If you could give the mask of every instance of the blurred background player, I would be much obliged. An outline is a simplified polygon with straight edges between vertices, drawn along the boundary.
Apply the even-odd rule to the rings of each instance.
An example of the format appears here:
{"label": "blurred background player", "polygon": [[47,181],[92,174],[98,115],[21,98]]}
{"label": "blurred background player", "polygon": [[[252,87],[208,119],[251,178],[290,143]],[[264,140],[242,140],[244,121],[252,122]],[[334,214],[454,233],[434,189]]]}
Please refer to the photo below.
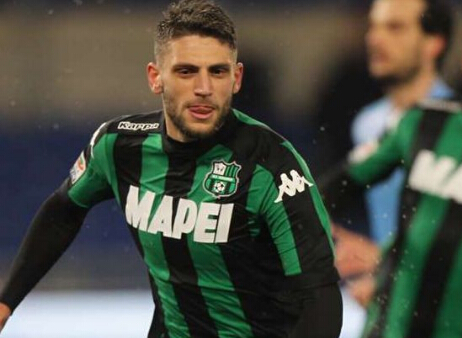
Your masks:
{"label": "blurred background player", "polygon": [[[454,92],[441,78],[439,73],[452,38],[452,10],[444,0],[374,0],[369,15],[369,27],[366,37],[366,44],[368,55],[368,65],[370,74],[381,86],[385,93],[384,97],[362,109],[353,121],[351,132],[354,146],[373,144],[395,127],[405,111],[415,103],[425,98],[448,98],[453,96]],[[399,168],[383,181],[378,183],[365,193],[371,239],[382,245],[397,228],[399,195],[405,174]]]}
{"label": "blurred background player", "polygon": [[[352,138],[355,145],[354,156],[362,156],[374,150],[379,140],[394,129],[408,108],[425,98],[447,98],[454,97],[455,93],[441,78],[439,73],[452,39],[453,21],[451,9],[445,0],[374,0],[369,15],[369,26],[366,36],[366,44],[368,55],[368,65],[370,74],[382,87],[386,95],[382,98],[362,109],[352,123]],[[398,168],[376,183],[365,192],[370,236],[373,242],[363,235],[359,237],[345,229],[337,228],[336,235],[343,238],[338,244],[340,250],[337,259],[341,263],[338,268],[343,278],[355,276],[355,280],[350,280],[349,287],[350,291],[359,303],[364,304],[373,291],[373,278],[367,273],[373,271],[378,260],[379,248],[374,244],[383,245],[395,234],[400,217],[398,210],[401,191],[405,176],[404,169]],[[361,229],[365,226],[357,224],[352,226]],[[351,256],[352,249],[357,253]]]}
{"label": "blurred background player", "polygon": [[[462,106],[456,101],[429,99],[407,112],[393,131],[387,134],[376,148],[361,154],[357,153],[350,157],[346,166],[325,177],[320,184],[325,196],[326,205],[347,205],[352,195],[381,180],[397,168],[403,168],[405,175],[401,193],[399,228],[396,237],[381,253],[380,263],[368,256],[368,251],[378,253],[377,248],[366,239],[337,227],[333,234],[336,240],[337,264],[340,272],[361,273],[367,268],[374,273],[373,285],[374,295],[361,293],[360,301],[368,308],[367,321],[362,337],[367,338],[449,338],[462,336],[462,309],[459,305],[462,294],[462,224],[460,220],[462,216]],[[358,264],[344,266],[346,256],[353,256]],[[335,214],[335,209],[330,210]]]}

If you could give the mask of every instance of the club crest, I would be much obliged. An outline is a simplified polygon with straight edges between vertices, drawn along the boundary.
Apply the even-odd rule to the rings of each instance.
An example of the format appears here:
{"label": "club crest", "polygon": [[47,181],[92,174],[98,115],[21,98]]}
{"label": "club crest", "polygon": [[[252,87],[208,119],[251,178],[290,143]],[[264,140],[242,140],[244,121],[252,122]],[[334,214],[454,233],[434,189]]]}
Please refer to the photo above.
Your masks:
{"label": "club crest", "polygon": [[238,174],[241,169],[241,165],[237,164],[236,162],[228,163],[222,160],[218,161],[212,161],[212,170],[207,174],[203,183],[204,189],[211,194],[216,198],[226,197],[234,194],[237,190],[238,185],[239,181]]}

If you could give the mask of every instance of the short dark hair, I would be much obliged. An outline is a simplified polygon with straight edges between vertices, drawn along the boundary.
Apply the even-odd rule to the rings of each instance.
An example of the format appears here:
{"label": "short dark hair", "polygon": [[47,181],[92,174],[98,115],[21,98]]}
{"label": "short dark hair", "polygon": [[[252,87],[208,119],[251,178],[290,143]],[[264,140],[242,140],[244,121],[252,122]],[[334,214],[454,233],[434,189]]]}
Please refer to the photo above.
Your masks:
{"label": "short dark hair", "polygon": [[424,12],[421,17],[421,25],[424,33],[431,35],[441,35],[445,40],[446,44],[445,48],[437,60],[438,67],[441,67],[444,59],[450,47],[453,35],[453,17],[451,8],[448,2],[444,0],[424,0],[426,7]]}
{"label": "short dark hair", "polygon": [[226,44],[235,52],[237,49],[237,39],[234,24],[230,18],[223,9],[210,0],[182,0],[177,3],[172,3],[163,14],[164,18],[159,22],[155,39],[155,55],[157,59],[168,42],[173,39],[189,35],[196,35],[208,37],[213,37]]}

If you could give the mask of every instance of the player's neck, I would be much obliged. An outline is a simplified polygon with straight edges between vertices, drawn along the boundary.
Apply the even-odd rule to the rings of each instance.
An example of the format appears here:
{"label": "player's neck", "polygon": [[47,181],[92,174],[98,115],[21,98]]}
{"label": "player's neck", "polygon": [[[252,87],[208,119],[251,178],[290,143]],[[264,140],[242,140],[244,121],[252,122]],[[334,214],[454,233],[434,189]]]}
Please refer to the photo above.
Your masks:
{"label": "player's neck", "polygon": [[392,87],[387,90],[387,95],[390,97],[393,104],[396,108],[401,110],[405,110],[409,108],[419,101],[423,99],[428,95],[431,90],[434,83],[438,76],[437,72],[433,70],[428,70],[419,72],[412,80],[405,83],[402,83]]}

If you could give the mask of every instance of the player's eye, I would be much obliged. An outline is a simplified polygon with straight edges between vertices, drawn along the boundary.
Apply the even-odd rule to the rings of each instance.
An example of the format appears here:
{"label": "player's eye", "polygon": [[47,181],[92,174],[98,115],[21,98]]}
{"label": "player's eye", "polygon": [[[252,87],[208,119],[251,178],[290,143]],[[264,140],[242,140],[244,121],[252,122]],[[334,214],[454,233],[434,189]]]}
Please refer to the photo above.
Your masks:
{"label": "player's eye", "polygon": [[388,30],[394,33],[397,33],[403,31],[405,29],[405,25],[399,22],[391,22],[387,24],[387,26]]}
{"label": "player's eye", "polygon": [[184,75],[192,73],[190,69],[186,68],[182,68],[182,69],[177,70],[177,73]]}
{"label": "player's eye", "polygon": [[230,71],[229,67],[225,66],[219,66],[215,67],[211,67],[210,71],[212,75],[219,76],[223,76],[229,73]]}
{"label": "player's eye", "polygon": [[194,67],[183,66],[179,67],[176,67],[174,70],[175,73],[181,76],[187,76],[193,74],[197,72],[197,69]]}

